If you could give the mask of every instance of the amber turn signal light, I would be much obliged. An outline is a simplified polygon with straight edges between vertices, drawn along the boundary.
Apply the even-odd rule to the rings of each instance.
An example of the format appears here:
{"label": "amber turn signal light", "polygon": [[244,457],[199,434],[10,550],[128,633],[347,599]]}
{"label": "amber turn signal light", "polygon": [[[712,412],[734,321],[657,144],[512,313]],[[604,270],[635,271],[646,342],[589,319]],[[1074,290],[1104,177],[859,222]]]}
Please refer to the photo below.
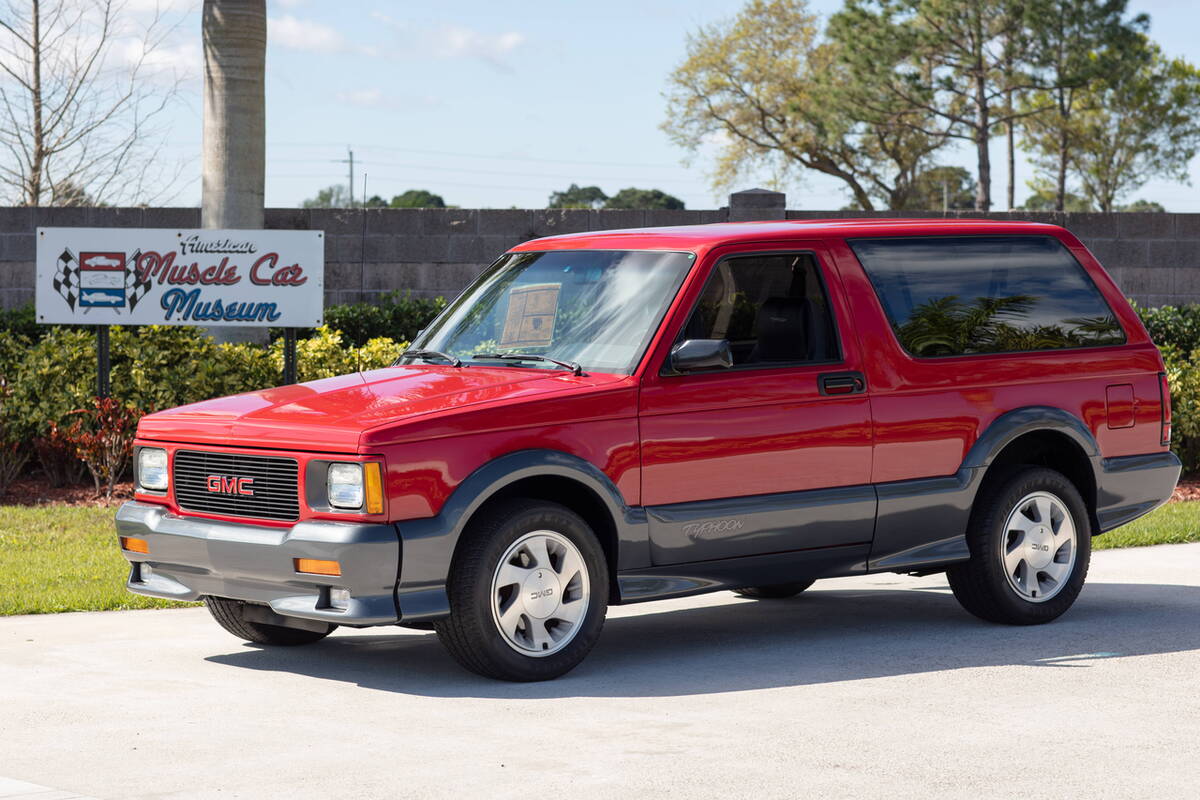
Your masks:
{"label": "amber turn signal light", "polygon": [[338,576],[342,575],[339,562],[330,560],[324,560],[301,558],[295,558],[294,563],[295,571],[299,573],[332,576]]}
{"label": "amber turn signal light", "polygon": [[365,500],[365,509],[368,514],[383,514],[383,505],[381,471],[380,464],[376,462],[366,462],[364,466]]}
{"label": "amber turn signal light", "polygon": [[144,539],[133,537],[120,537],[120,545],[123,550],[143,554],[149,554],[148,542]]}

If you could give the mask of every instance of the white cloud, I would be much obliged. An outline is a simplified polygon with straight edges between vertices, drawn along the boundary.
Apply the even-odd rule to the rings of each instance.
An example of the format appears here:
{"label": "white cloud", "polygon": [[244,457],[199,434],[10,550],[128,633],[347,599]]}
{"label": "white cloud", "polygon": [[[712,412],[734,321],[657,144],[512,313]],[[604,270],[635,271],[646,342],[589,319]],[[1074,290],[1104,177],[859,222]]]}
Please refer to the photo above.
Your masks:
{"label": "white cloud", "polygon": [[123,9],[139,13],[159,13],[178,12],[187,13],[195,10],[201,5],[200,0],[127,0],[123,6]]}
{"label": "white cloud", "polygon": [[202,72],[203,58],[200,43],[176,36],[176,41],[162,43],[147,52],[144,41],[127,39],[122,42],[120,51],[123,61],[129,65],[141,62],[147,75],[166,76],[187,80],[198,78]]}
{"label": "white cloud", "polygon": [[438,98],[427,95],[419,95],[404,93],[386,93],[381,89],[373,87],[365,87],[336,93],[335,98],[340,103],[364,108],[411,111],[415,109],[428,109],[440,107],[442,103]]}
{"label": "white cloud", "polygon": [[506,66],[502,60],[525,41],[524,35],[518,32],[508,32],[496,34],[488,34],[468,28],[456,26],[447,26],[438,31],[434,41],[436,52],[445,57],[472,57],[481,59],[499,66]]}
{"label": "white cloud", "polygon": [[515,31],[488,33],[459,25],[447,24],[436,27],[417,28],[381,12],[372,11],[370,17],[390,28],[403,42],[402,52],[410,54],[420,51],[426,52],[440,58],[476,58],[502,70],[510,71],[511,67],[506,58],[526,42],[525,34]]}
{"label": "white cloud", "polygon": [[375,88],[365,88],[344,92],[338,93],[337,98],[340,102],[363,107],[378,107],[384,104],[384,96],[382,90]]}
{"label": "white cloud", "polygon": [[373,55],[374,48],[352,44],[338,31],[331,27],[314,21],[301,19],[288,13],[278,17],[269,17],[268,22],[268,43],[279,44],[287,48],[316,53],[333,53],[356,52]]}

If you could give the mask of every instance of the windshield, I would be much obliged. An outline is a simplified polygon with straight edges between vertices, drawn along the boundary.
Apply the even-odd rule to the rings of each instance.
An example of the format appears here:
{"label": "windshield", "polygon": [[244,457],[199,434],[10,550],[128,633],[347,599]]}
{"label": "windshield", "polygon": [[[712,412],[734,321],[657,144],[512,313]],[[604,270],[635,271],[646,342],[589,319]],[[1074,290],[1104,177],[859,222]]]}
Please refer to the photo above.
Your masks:
{"label": "windshield", "polygon": [[[437,351],[471,363],[472,356],[517,353],[535,355],[577,364],[596,371],[631,374],[695,258],[691,253],[641,251],[548,251],[507,254],[452,303],[413,344],[413,350]],[[555,369],[551,362],[505,362],[514,365]]]}

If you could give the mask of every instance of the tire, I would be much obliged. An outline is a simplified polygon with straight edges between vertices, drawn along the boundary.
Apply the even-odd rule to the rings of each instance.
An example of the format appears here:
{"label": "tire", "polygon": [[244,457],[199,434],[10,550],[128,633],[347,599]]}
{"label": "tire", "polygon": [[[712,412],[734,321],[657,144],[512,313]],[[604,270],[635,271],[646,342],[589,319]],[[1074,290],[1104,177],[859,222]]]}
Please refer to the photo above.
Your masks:
{"label": "tire", "polygon": [[236,637],[258,644],[278,646],[297,646],[314,643],[324,638],[338,626],[330,624],[324,632],[259,623],[245,620],[242,616],[243,601],[206,595],[204,602],[210,613],[221,627]]}
{"label": "tire", "polygon": [[516,499],[491,507],[470,526],[455,558],[447,586],[451,612],[448,618],[434,622],[436,633],[453,658],[466,669],[489,678],[522,682],[546,680],[561,676],[579,664],[597,642],[605,619],[609,589],[607,560],[597,538],[584,520],[566,507],[550,502]]}
{"label": "tire", "polygon": [[811,580],[803,582],[798,582],[738,588],[733,591],[740,596],[753,599],[784,599],[796,596],[812,586],[815,580]]}
{"label": "tire", "polygon": [[[1062,473],[1046,468],[1028,466],[1013,468],[991,478],[981,490],[972,513],[967,539],[971,559],[950,567],[946,573],[954,596],[967,611],[987,621],[1006,624],[1025,625],[1048,623],[1061,615],[1073,604],[1084,584],[1090,560],[1092,533],[1089,512],[1077,489]],[[1068,536],[1067,525],[1073,528],[1073,540]]]}

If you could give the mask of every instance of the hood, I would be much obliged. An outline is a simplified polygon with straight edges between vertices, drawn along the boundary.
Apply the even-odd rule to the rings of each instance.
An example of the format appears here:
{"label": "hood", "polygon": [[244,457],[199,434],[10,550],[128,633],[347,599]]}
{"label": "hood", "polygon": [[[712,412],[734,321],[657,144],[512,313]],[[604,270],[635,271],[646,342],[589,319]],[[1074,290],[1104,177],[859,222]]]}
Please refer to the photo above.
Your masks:
{"label": "hood", "polygon": [[566,372],[531,368],[474,366],[466,368],[434,365],[405,365],[209,400],[147,415],[138,425],[139,438],[177,442],[234,445],[332,452],[356,452],[363,431],[409,418],[485,404],[504,403],[535,396],[610,383],[625,376],[600,375],[576,376]]}

